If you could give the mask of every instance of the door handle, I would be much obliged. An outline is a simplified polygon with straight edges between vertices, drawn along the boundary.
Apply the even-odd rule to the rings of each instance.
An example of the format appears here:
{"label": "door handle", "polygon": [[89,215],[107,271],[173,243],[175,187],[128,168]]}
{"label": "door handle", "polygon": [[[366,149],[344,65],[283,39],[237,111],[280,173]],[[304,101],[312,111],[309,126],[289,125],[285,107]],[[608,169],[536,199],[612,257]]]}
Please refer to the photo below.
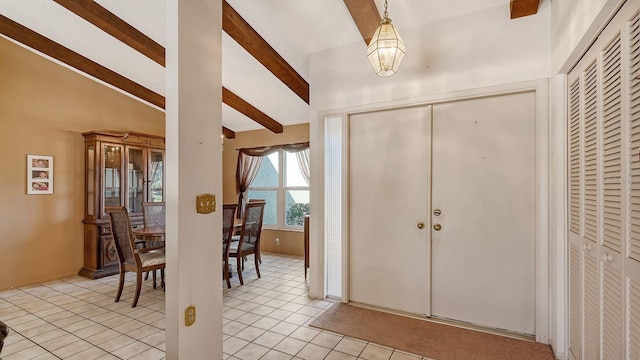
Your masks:
{"label": "door handle", "polygon": [[422,229],[424,228],[424,224],[423,222],[419,222],[417,225],[418,229]]}
{"label": "door handle", "polygon": [[441,230],[441,228],[442,228],[440,224],[434,224],[433,229],[437,231]]}

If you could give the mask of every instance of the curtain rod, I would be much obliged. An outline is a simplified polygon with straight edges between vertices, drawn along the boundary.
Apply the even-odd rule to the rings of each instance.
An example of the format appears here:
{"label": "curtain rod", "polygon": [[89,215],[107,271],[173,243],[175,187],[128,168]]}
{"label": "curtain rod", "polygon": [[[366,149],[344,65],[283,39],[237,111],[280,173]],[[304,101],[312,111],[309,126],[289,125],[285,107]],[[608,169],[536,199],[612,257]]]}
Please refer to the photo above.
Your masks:
{"label": "curtain rod", "polygon": [[244,150],[249,150],[265,148],[282,147],[290,146],[295,145],[305,145],[303,144],[309,145],[309,141],[305,141],[307,142],[290,143],[288,144],[268,145],[261,146],[246,148],[238,148],[234,149],[237,151]]}

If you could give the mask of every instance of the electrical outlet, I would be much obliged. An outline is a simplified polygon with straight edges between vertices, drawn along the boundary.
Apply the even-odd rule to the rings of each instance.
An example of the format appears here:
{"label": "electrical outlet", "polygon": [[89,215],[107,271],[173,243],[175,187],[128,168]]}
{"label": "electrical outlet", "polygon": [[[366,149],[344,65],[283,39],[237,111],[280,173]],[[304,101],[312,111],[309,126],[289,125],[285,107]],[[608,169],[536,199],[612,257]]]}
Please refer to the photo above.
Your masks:
{"label": "electrical outlet", "polygon": [[280,244],[280,239],[279,238],[275,238],[275,242],[276,246],[279,246]]}
{"label": "electrical outlet", "polygon": [[186,326],[190,326],[194,324],[196,319],[196,310],[195,305],[189,305],[185,310],[185,324]]}

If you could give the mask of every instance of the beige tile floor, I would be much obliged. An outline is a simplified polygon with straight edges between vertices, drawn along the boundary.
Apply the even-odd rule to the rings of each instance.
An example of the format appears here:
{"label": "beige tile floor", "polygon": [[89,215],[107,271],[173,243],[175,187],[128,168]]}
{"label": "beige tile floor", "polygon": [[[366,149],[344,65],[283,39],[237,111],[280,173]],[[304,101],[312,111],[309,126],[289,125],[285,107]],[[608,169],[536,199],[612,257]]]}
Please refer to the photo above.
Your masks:
{"label": "beige tile floor", "polygon": [[[130,308],[135,278],[129,273],[121,301],[114,304],[113,299],[118,281],[117,275],[97,280],[74,277],[39,285],[0,292],[0,318],[11,328],[1,355],[1,360],[50,359],[124,359],[147,360],[164,359],[165,342],[164,291],[151,287],[151,280],[145,281],[138,306]],[[224,287],[223,314],[223,360],[287,360],[292,359],[317,360],[350,360],[355,359],[378,360],[414,360],[422,358],[379,345],[308,327],[309,323],[330,306],[332,302],[309,299],[302,258],[263,253],[262,278],[258,279],[250,258],[244,273],[245,285],[240,286],[234,273],[231,290]],[[204,355],[202,359],[218,359]]]}

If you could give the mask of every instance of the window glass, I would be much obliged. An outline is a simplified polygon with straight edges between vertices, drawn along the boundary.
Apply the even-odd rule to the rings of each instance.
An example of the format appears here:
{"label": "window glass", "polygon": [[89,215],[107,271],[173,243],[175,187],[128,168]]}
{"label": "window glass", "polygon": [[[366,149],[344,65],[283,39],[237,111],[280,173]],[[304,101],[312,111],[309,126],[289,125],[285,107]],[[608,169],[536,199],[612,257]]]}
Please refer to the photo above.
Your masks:
{"label": "window glass", "polygon": [[289,152],[285,152],[285,162],[286,166],[284,187],[293,187],[302,186],[304,187],[308,186],[303,176],[298,162],[296,153]]}
{"label": "window glass", "polygon": [[309,214],[309,187],[304,178],[298,162],[296,153],[280,150],[275,153],[263,158],[259,171],[245,196],[245,200],[258,199],[266,200],[263,224],[272,227],[302,227],[304,223],[304,216]]}
{"label": "window glass", "polygon": [[277,190],[262,190],[250,189],[248,192],[248,196],[247,201],[253,199],[261,199],[266,201],[263,217],[263,225],[278,225],[277,196]]}
{"label": "window glass", "polygon": [[277,188],[279,181],[279,170],[278,151],[263,158],[261,166],[255,179],[250,186],[253,188],[261,188],[268,187]]}

